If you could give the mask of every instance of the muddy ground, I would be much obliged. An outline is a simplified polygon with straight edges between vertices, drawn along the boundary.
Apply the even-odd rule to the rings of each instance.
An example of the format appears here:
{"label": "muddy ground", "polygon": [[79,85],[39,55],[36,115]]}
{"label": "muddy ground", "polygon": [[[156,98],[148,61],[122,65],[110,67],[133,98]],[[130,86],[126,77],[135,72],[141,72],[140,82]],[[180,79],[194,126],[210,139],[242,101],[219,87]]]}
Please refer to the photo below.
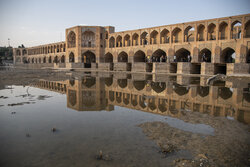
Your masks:
{"label": "muddy ground", "polygon": [[218,167],[222,166],[231,167],[245,167],[250,166],[250,125],[245,125],[236,121],[227,119],[223,117],[213,117],[209,115],[196,112],[183,112],[182,116],[179,119],[189,123],[196,124],[205,124],[210,126],[214,128],[214,135],[206,135],[189,132],[174,128],[170,126],[166,123],[160,122],[148,122],[138,125],[143,131],[148,138],[155,141],[159,147],[161,152],[166,154],[166,158],[170,154],[177,151],[182,150],[187,150],[192,153],[193,159],[177,159],[173,161],[173,165],[177,167],[182,166],[188,166],[192,167],[201,166]]}

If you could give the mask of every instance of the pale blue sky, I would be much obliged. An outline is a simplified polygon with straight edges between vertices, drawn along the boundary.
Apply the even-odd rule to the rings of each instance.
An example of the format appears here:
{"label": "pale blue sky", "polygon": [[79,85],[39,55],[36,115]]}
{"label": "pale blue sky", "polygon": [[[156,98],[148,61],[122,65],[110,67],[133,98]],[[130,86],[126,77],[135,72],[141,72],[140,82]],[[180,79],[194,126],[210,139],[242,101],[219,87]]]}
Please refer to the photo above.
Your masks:
{"label": "pale blue sky", "polygon": [[250,0],[121,0],[123,1],[117,0],[0,0],[0,20],[1,24],[0,29],[0,46],[7,46],[9,37],[12,46],[16,47],[23,43],[26,47],[55,42],[65,40],[65,29],[72,26],[79,25],[96,25],[105,26],[110,25],[115,26],[116,31],[120,31],[157,26],[207,19],[237,15],[250,13]]}

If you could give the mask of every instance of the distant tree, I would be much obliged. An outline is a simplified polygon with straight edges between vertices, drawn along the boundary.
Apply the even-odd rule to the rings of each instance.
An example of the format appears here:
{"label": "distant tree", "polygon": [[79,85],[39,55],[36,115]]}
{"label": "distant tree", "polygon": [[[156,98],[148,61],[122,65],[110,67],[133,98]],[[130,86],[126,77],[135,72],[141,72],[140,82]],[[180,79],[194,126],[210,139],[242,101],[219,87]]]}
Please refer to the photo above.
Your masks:
{"label": "distant tree", "polygon": [[25,47],[22,43],[19,47],[18,45],[18,48],[25,48]]}

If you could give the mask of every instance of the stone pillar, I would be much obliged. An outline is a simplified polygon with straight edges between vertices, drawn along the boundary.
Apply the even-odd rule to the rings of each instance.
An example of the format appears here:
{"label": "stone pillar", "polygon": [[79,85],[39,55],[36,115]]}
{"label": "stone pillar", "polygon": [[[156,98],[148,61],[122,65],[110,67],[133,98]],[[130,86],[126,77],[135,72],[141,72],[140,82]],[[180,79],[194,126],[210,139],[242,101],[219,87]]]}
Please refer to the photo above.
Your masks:
{"label": "stone pillar", "polygon": [[215,64],[211,63],[202,62],[201,65],[201,75],[214,75],[215,69],[214,65]]}
{"label": "stone pillar", "polygon": [[178,62],[177,65],[177,74],[190,74],[191,72],[191,63],[187,62]]}

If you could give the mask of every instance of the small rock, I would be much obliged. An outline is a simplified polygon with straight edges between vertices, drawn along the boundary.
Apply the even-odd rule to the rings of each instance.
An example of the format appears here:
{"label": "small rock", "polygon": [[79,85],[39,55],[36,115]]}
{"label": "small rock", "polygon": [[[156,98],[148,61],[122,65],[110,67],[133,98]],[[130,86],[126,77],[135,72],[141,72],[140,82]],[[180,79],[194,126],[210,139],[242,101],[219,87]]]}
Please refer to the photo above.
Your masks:
{"label": "small rock", "polygon": [[52,128],[51,130],[52,132],[56,132],[58,130],[56,128]]}

